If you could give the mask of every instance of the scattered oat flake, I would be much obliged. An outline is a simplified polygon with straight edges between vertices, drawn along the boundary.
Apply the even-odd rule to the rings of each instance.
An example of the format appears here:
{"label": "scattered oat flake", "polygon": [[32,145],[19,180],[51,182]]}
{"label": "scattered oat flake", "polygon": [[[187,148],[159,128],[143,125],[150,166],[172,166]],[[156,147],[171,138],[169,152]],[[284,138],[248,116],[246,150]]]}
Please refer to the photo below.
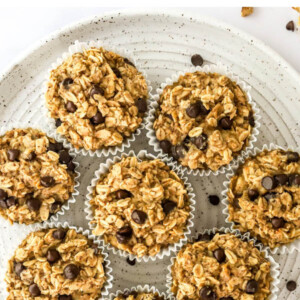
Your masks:
{"label": "scattered oat flake", "polygon": [[242,17],[246,17],[252,14],[254,9],[253,7],[242,7],[241,14]]}
{"label": "scattered oat flake", "polygon": [[292,7],[293,9],[300,13],[300,7]]}

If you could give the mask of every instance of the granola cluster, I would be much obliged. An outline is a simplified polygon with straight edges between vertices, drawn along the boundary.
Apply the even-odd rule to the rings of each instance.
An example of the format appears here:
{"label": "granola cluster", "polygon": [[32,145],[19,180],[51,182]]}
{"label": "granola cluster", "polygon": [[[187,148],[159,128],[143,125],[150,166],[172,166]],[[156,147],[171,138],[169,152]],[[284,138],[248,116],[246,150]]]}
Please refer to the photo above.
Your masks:
{"label": "granola cluster", "polygon": [[123,157],[121,161],[112,165],[109,171],[99,179],[94,191],[92,200],[90,202],[93,210],[94,218],[92,222],[96,226],[92,233],[97,236],[103,235],[106,242],[119,249],[124,250],[139,257],[147,255],[154,256],[163,248],[178,241],[183,238],[189,216],[189,201],[187,191],[182,181],[174,171],[170,170],[166,164],[158,159],[141,161],[136,157]]}
{"label": "granola cluster", "polygon": [[267,299],[270,294],[270,284],[272,280],[270,273],[270,263],[258,249],[254,247],[252,242],[245,242],[238,238],[232,234],[217,234],[209,240],[211,238],[201,239],[197,242],[188,244],[182,248],[178,254],[172,267],[172,291],[177,299],[207,299],[211,300],[224,299],[253,300],[260,300]]}
{"label": "granola cluster", "polygon": [[164,300],[164,297],[159,296],[157,293],[136,292],[134,290],[133,292],[121,294],[114,298],[114,300]]}
{"label": "granola cluster", "polygon": [[39,299],[50,300],[73,300],[77,299],[86,300],[98,299],[102,288],[106,280],[103,262],[103,258],[96,244],[83,235],[72,229],[54,228],[33,232],[28,235],[17,249],[13,257],[9,260],[8,269],[5,279],[8,286],[9,295],[7,300]]}
{"label": "granola cluster", "polygon": [[245,94],[238,85],[227,77],[216,73],[206,73],[197,71],[193,73],[187,73],[183,76],[180,76],[177,82],[165,87],[159,99],[159,107],[156,113],[156,119],[154,123],[157,138],[163,151],[179,161],[181,165],[187,166],[191,169],[210,169],[214,171],[218,170],[221,166],[226,165],[238,154],[244,149],[248,142],[254,123],[253,112]]}
{"label": "granola cluster", "polygon": [[74,189],[75,166],[67,150],[53,139],[46,136],[46,134],[36,129],[29,128],[25,129],[14,129],[5,133],[0,139],[0,215],[12,222],[28,224],[45,221],[52,215],[59,211],[61,207],[70,197]]}
{"label": "granola cluster", "polygon": [[101,148],[119,145],[138,128],[147,109],[147,100],[148,94],[147,85],[144,77],[129,60],[102,48],[90,48],[80,53],[76,53],[71,56],[55,69],[51,71],[46,97],[46,104],[50,112],[50,116],[56,120],[57,132],[65,136],[75,148],[81,148],[94,151]]}
{"label": "granola cluster", "polygon": [[230,182],[228,194],[228,200],[229,220],[234,222],[236,228],[243,232],[249,232],[264,243],[272,248],[288,243],[300,237],[300,162],[298,152],[278,150],[269,151],[265,150],[254,157],[249,157],[244,164],[240,166]]}

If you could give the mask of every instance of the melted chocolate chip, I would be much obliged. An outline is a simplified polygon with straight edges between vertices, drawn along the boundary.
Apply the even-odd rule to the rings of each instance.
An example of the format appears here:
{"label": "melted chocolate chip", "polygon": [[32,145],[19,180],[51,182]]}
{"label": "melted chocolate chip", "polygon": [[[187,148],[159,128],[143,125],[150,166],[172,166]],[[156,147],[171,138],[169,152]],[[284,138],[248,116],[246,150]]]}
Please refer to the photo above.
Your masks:
{"label": "melted chocolate chip", "polygon": [[274,229],[278,229],[284,227],[285,222],[286,221],[282,218],[275,217],[271,219],[271,222]]}
{"label": "melted chocolate chip", "polygon": [[54,231],[53,230],[52,237],[55,239],[59,240],[63,240],[66,234],[65,230],[61,228],[58,229]]}
{"label": "melted chocolate chip", "polygon": [[140,210],[134,210],[131,215],[132,220],[136,223],[142,225],[140,224],[144,224],[147,218],[147,214],[144,212]]}
{"label": "melted chocolate chip", "polygon": [[206,149],[208,145],[208,141],[207,140],[208,138],[206,134],[201,134],[200,136],[192,138],[191,140],[194,145],[195,143],[195,145],[198,149],[203,151],[204,150]]}
{"label": "melted chocolate chip", "polygon": [[217,300],[217,296],[215,292],[213,291],[211,287],[206,286],[204,287],[200,290],[200,298],[203,300]]}
{"label": "melted chocolate chip", "polygon": [[132,196],[132,195],[129,191],[125,190],[120,190],[116,191],[116,197],[119,201],[119,199],[124,199]]}
{"label": "melted chocolate chip", "polygon": [[201,110],[200,106],[196,103],[194,103],[190,105],[186,110],[186,114],[191,118],[197,118],[200,114]]}
{"label": "melted chocolate chip", "polygon": [[126,261],[129,265],[134,266],[136,263],[136,259],[131,260],[128,256],[126,260]]}
{"label": "melted chocolate chip", "polygon": [[104,91],[100,86],[96,85],[94,85],[91,89],[90,93],[90,97],[94,99],[95,100],[97,100],[93,97],[96,95],[100,95],[102,96],[104,95]]}
{"label": "melted chocolate chip", "polygon": [[167,140],[163,140],[159,142],[160,146],[164,153],[170,153],[171,151],[172,145],[170,141]]}
{"label": "melted chocolate chip", "polygon": [[71,101],[68,101],[66,104],[66,110],[71,113],[74,113],[77,109],[76,105]]}
{"label": "melted chocolate chip", "polygon": [[255,189],[248,189],[248,195],[250,199],[251,200],[253,201],[258,198],[259,194],[259,192]]}
{"label": "melted chocolate chip", "polygon": [[122,78],[121,71],[120,73],[119,69],[116,68],[112,68],[112,70],[116,76],[118,78]]}
{"label": "melted chocolate chip", "polygon": [[36,153],[34,152],[32,152],[28,155],[27,160],[28,161],[33,161],[36,157]]}
{"label": "melted chocolate chip", "polygon": [[72,296],[70,295],[59,295],[58,298],[58,300],[72,300]]}
{"label": "melted chocolate chip", "polygon": [[0,200],[5,200],[8,196],[7,192],[6,192],[2,189],[0,189]]}
{"label": "melted chocolate chip", "polygon": [[55,126],[57,127],[61,126],[62,122],[60,119],[56,119],[55,122]]}
{"label": "melted chocolate chip", "polygon": [[269,176],[266,176],[262,178],[261,183],[263,187],[267,190],[271,190],[275,188],[276,188],[277,185],[275,179],[273,177]]}
{"label": "melted chocolate chip", "polygon": [[79,275],[80,271],[78,267],[74,264],[70,264],[66,266],[63,271],[64,277],[67,279],[73,280],[74,279]]}
{"label": "melted chocolate chip", "polygon": [[62,150],[59,155],[59,161],[61,164],[65,164],[69,163],[72,159],[72,157],[70,156],[68,151],[66,150]]}
{"label": "melted chocolate chip", "polygon": [[53,263],[57,262],[60,258],[60,255],[58,251],[54,249],[50,249],[49,251],[48,249],[47,256],[47,260],[49,263]]}
{"label": "melted chocolate chip", "polygon": [[8,160],[11,161],[16,161],[18,158],[20,154],[20,151],[16,149],[9,149],[7,152]]}
{"label": "melted chocolate chip", "polygon": [[8,208],[14,206],[16,206],[18,203],[18,199],[16,197],[10,196],[12,197],[8,197],[6,200],[6,203]]}
{"label": "melted chocolate chip", "polygon": [[204,61],[201,55],[197,54],[195,54],[191,57],[191,61],[194,66],[202,66],[204,62]]}
{"label": "melted chocolate chip", "polygon": [[55,185],[55,181],[53,177],[49,176],[43,176],[45,177],[41,177],[40,181],[42,186],[47,187],[53,187],[51,186]]}
{"label": "melted chocolate chip", "polygon": [[289,177],[289,184],[293,186],[299,186],[300,184],[300,175],[298,174],[291,174]]}
{"label": "melted chocolate chip", "polygon": [[52,203],[50,207],[50,211],[51,213],[55,213],[60,209],[61,203],[59,202],[55,202],[53,203]]}
{"label": "melted chocolate chip", "polygon": [[164,213],[167,215],[177,207],[177,204],[175,202],[168,200],[167,200],[163,202],[162,205]]}
{"label": "melted chocolate chip", "polygon": [[68,89],[70,84],[74,84],[72,83],[74,82],[72,78],[65,78],[62,82],[62,86],[63,84],[64,88]]}
{"label": "melted chocolate chip", "polygon": [[138,109],[139,113],[145,113],[147,110],[147,101],[144,99],[140,98],[136,101],[136,105]]}
{"label": "melted chocolate chip", "polygon": [[127,226],[125,226],[120,229],[119,230],[116,235],[117,240],[120,244],[124,244],[128,242],[131,238],[133,232],[132,231],[131,227]]}
{"label": "melted chocolate chip", "polygon": [[188,149],[187,148],[185,145],[175,145],[177,146],[172,146],[171,149],[171,153],[174,159],[178,160],[179,158],[183,158]]}
{"label": "melted chocolate chip", "polygon": [[0,200],[0,207],[3,209],[7,209],[8,207],[7,206],[6,199],[4,200]]}
{"label": "melted chocolate chip", "polygon": [[238,209],[242,208],[241,207],[239,203],[239,199],[238,198],[234,198],[233,203],[232,204],[234,208]]}
{"label": "melted chocolate chip", "polygon": [[27,205],[29,210],[32,211],[38,211],[40,209],[41,205],[41,201],[39,199],[35,198],[29,198],[26,202]]}
{"label": "melted chocolate chip", "polygon": [[225,130],[229,130],[231,127],[233,122],[232,121],[230,118],[231,117],[224,117],[220,119],[218,123],[221,128]]}
{"label": "melted chocolate chip", "polygon": [[220,203],[220,198],[216,195],[210,195],[208,196],[209,200],[209,201],[211,204],[216,206],[217,205]]}
{"label": "melted chocolate chip", "polygon": [[247,294],[255,294],[258,290],[258,282],[257,284],[256,280],[253,279],[248,281],[246,286],[246,290],[245,290]]}
{"label": "melted chocolate chip", "polygon": [[22,271],[26,269],[24,265],[20,262],[16,262],[18,263],[15,263],[14,268],[15,273],[19,276],[21,275]]}
{"label": "melted chocolate chip", "polygon": [[288,181],[288,176],[285,174],[277,174],[279,175],[275,175],[274,177],[278,185],[285,185]]}
{"label": "melted chocolate chip", "polygon": [[289,31],[293,31],[294,33],[295,27],[294,22],[293,21],[289,21],[286,25],[286,29]]}
{"label": "melted chocolate chip", "polygon": [[289,151],[286,153],[287,157],[287,163],[298,162],[299,160],[299,154],[296,152]]}
{"label": "melted chocolate chip", "polygon": [[67,170],[72,171],[70,172],[74,172],[76,167],[74,163],[71,161],[67,164]]}
{"label": "melted chocolate chip", "polygon": [[31,295],[31,296],[36,297],[40,295],[41,293],[41,292],[37,284],[34,283],[29,286],[29,291]]}
{"label": "melted chocolate chip", "polygon": [[214,249],[213,254],[214,256],[219,263],[221,263],[225,261],[226,257],[224,250],[221,248],[219,248],[215,250]]}
{"label": "melted chocolate chip", "polygon": [[90,120],[93,125],[97,125],[101,124],[105,122],[105,118],[99,110]]}

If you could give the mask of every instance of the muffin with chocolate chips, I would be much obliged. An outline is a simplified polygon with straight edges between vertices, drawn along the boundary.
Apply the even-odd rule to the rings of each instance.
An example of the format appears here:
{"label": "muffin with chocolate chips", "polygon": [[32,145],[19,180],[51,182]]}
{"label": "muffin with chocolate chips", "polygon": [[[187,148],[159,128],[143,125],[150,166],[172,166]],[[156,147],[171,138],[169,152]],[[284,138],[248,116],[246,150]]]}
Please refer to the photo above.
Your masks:
{"label": "muffin with chocolate chips", "polygon": [[177,243],[184,235],[189,217],[190,207],[190,203],[187,191],[183,182],[174,171],[173,171],[162,161],[158,159],[148,160],[140,160],[136,157],[123,157],[120,162],[113,164],[107,173],[103,174],[95,186],[90,204],[93,212],[93,219],[90,224],[94,227],[93,234],[97,236],[103,236],[106,243],[110,244],[114,247],[140,257],[156,255],[162,249],[167,247],[171,244]]}
{"label": "muffin with chocolate chips", "polygon": [[120,145],[124,140],[137,130],[147,109],[148,88],[144,77],[129,60],[102,48],[90,48],[69,57],[60,65],[51,72],[46,95],[46,104],[52,118],[56,119],[57,131],[69,140],[75,148],[81,148],[94,151],[98,149]]}
{"label": "muffin with chocolate chips", "polygon": [[14,256],[9,260],[7,272],[5,278],[9,295],[7,300],[24,299],[32,300],[37,298],[53,300],[98,299],[101,293],[101,290],[106,281],[105,271],[103,264],[104,260],[99,250],[92,241],[82,234],[78,233],[73,229],[55,228],[51,229],[46,229],[30,233],[16,250]]}
{"label": "muffin with chocolate chips", "polygon": [[7,219],[12,223],[29,224],[37,222],[46,221],[53,214],[57,213],[70,197],[74,190],[75,166],[67,150],[63,148],[62,144],[58,143],[41,131],[33,128],[25,129],[14,129],[7,132],[0,138],[0,215]]}
{"label": "muffin with chocolate chips", "polygon": [[186,166],[191,169],[208,169],[215,171],[221,167],[230,163],[234,157],[238,155],[247,145],[253,129],[255,122],[253,115],[253,111],[245,93],[238,85],[227,77],[223,75],[215,73],[207,73],[196,71],[179,77],[178,81],[165,87],[160,96],[158,110],[157,108],[154,124],[157,139],[163,152],[168,154],[178,161],[182,166]]}
{"label": "muffin with chocolate chips", "polygon": [[270,286],[272,279],[270,274],[271,264],[258,249],[254,247],[253,242],[242,241],[241,239],[230,233],[216,233],[216,235],[185,245],[178,253],[171,268],[172,280],[171,289],[177,300],[186,299],[220,300],[247,299],[267,299],[271,293]]}
{"label": "muffin with chocolate chips", "polygon": [[228,200],[229,220],[235,223],[235,227],[242,232],[248,232],[260,240],[272,249],[279,246],[290,243],[300,237],[300,166],[299,153],[291,151],[285,151],[279,149],[270,151],[265,150],[254,156],[247,158],[243,164],[238,168],[234,176],[231,178],[228,193]]}

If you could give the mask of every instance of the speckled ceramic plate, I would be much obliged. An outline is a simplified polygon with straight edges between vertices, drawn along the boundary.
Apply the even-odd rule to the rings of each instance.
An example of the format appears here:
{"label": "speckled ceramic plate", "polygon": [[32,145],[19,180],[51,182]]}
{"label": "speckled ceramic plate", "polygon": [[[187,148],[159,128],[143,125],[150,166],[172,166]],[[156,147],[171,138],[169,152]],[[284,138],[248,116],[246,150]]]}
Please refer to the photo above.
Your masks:
{"label": "speckled ceramic plate", "polygon": [[[299,146],[300,77],[298,73],[273,51],[261,42],[237,29],[215,20],[194,14],[187,14],[169,10],[165,12],[160,11],[128,11],[103,15],[74,24],[48,37],[29,51],[0,77],[0,124],[20,120],[26,124],[43,126],[45,121],[40,112],[44,102],[41,96],[42,84],[49,67],[68,47],[75,40],[85,41],[100,39],[134,52],[138,61],[144,66],[154,89],[172,73],[189,67],[191,54],[200,53],[204,58],[206,63],[215,63],[220,62],[227,65],[252,87],[252,97],[260,109],[262,117],[260,135],[255,145],[259,147],[266,143],[272,142],[284,146]],[[114,283],[112,291],[147,284],[155,286],[162,292],[166,291],[165,284],[169,258],[146,263],[139,263],[131,267],[123,258],[110,254],[113,269]],[[207,228],[226,226],[221,206],[211,206],[206,198],[211,193],[221,195],[225,178],[223,174],[218,176],[200,177],[188,176],[197,196],[194,233]],[[95,171],[104,158],[79,157],[81,177],[80,193],[75,204],[70,205],[70,209],[64,216],[60,216],[59,221],[67,221],[73,225],[88,228],[84,213],[84,198],[89,184]],[[279,299],[300,300],[300,252],[295,252],[289,255],[274,256],[281,266]],[[11,225],[1,219],[0,224],[0,272],[0,298],[5,299],[3,278],[8,259],[29,230],[23,226]],[[132,146],[136,152],[143,149],[153,153],[153,149],[148,144],[144,130]],[[286,280],[298,280],[298,289],[291,294],[285,288]]]}

